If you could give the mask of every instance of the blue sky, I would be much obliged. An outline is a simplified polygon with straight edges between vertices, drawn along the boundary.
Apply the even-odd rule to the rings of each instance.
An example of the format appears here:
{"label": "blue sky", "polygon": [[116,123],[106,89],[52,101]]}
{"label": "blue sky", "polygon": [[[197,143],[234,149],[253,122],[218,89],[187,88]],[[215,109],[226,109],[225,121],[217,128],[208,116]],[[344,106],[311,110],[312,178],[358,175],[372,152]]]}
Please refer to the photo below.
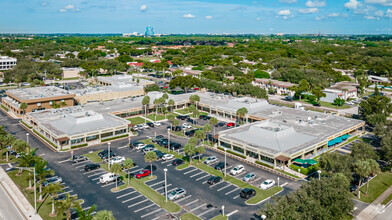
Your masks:
{"label": "blue sky", "polygon": [[392,34],[392,0],[0,0],[0,33],[124,33],[135,32],[144,33],[146,25],[153,25],[155,33],[255,33],[260,34],[283,33],[290,33],[301,34],[305,33],[346,34]]}

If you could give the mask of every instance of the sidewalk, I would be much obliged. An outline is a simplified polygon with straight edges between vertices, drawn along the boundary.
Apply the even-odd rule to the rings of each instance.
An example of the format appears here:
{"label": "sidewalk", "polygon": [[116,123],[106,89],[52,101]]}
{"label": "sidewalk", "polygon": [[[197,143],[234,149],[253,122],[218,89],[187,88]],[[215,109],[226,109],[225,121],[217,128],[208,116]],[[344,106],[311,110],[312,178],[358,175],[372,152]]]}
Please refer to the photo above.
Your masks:
{"label": "sidewalk", "polygon": [[14,183],[12,180],[7,174],[1,166],[0,169],[0,183],[7,193],[12,200],[15,206],[25,218],[25,219],[32,220],[42,220],[42,219],[38,214],[34,214],[35,211],[34,208],[19,189]]}
{"label": "sidewalk", "polygon": [[391,186],[386,190],[374,201],[366,208],[360,213],[356,216],[356,219],[361,220],[369,220],[375,218],[384,208],[384,206],[380,204],[392,193],[392,186]]}

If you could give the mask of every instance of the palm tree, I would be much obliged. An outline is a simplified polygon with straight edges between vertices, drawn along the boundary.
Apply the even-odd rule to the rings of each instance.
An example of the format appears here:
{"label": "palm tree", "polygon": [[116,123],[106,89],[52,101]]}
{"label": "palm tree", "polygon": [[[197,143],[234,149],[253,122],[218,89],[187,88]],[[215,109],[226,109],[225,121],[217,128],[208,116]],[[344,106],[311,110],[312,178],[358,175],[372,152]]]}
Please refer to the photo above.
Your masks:
{"label": "palm tree", "polygon": [[12,144],[15,151],[19,153],[22,152],[26,152],[26,153],[30,151],[30,147],[27,142],[24,141],[20,139],[16,139],[18,140],[15,140]]}
{"label": "palm tree", "polygon": [[244,119],[244,117],[248,114],[248,110],[247,109],[243,107],[244,108],[239,108],[236,113],[238,117],[242,118],[243,121]]}
{"label": "palm tree", "polygon": [[81,205],[79,203],[76,207],[76,209],[78,214],[79,220],[92,220],[93,218],[92,214],[95,209],[96,211],[96,207],[97,208],[95,204],[90,207],[87,211],[83,210]]}
{"label": "palm tree", "polygon": [[154,105],[154,107],[156,111],[156,116],[158,113],[158,107],[160,103],[160,100],[158,99],[154,99],[153,103]]}
{"label": "palm tree", "polygon": [[[369,159],[367,160],[369,163],[369,176],[371,175],[373,176],[381,172],[381,170],[378,163],[373,159]],[[370,182],[368,178],[367,182],[367,186],[365,195],[369,194],[368,193],[369,182]]]}
{"label": "palm tree", "polygon": [[197,108],[197,103],[200,102],[200,97],[197,95],[191,95],[189,98],[189,101],[190,99],[191,103],[196,104],[196,110]]}
{"label": "palm tree", "polygon": [[354,172],[359,176],[358,193],[358,199],[360,196],[360,188],[362,181],[362,177],[366,178],[366,177],[370,175],[370,170],[369,161],[365,160],[357,160],[354,164]]}
{"label": "palm tree", "polygon": [[74,207],[76,207],[80,204],[77,201],[77,196],[75,196],[71,197],[69,193],[66,194],[66,199],[58,201],[57,204],[58,209],[60,213],[65,213],[66,215],[66,219],[69,220],[71,219],[71,213],[70,209]]}
{"label": "palm tree", "polygon": [[[153,175],[152,164],[153,161],[157,161],[157,156],[155,152],[151,151],[149,153],[148,151],[145,155],[145,162],[151,163],[150,164],[151,172],[151,176]],[[171,147],[169,146],[168,146],[169,148]]]}
{"label": "palm tree", "polygon": [[58,195],[59,192],[63,192],[64,190],[63,191],[64,186],[59,183],[55,183],[57,184],[50,184],[45,187],[44,188],[44,193],[48,193],[51,198],[52,202],[52,210],[50,214],[50,217],[52,217],[56,216],[55,209],[55,199]]}
{"label": "palm tree", "polygon": [[111,211],[103,210],[98,212],[97,211],[96,215],[93,216],[92,220],[115,220],[115,217],[114,217],[112,212]]}
{"label": "palm tree", "polygon": [[[35,153],[34,151],[30,151],[30,152],[26,154],[27,153],[23,153],[22,152],[21,157],[17,158],[18,166],[19,167],[29,167],[33,166],[38,158],[38,157],[34,155]],[[31,174],[29,171],[29,189],[31,189]],[[21,174],[21,169],[20,172],[19,174]]]}
{"label": "palm tree", "polygon": [[145,96],[142,101],[142,105],[146,106],[145,107],[145,115],[146,119],[145,117],[145,122],[146,124],[147,112],[147,105],[149,105],[150,101],[150,97],[149,96]]}
{"label": "palm tree", "polygon": [[185,152],[188,156],[189,158],[190,166],[192,163],[192,157],[196,152],[195,146],[188,143],[188,145],[187,143],[184,147],[184,154]]}
{"label": "palm tree", "polygon": [[198,161],[200,164],[200,160],[201,154],[202,154],[206,151],[205,150],[204,146],[201,145],[196,148],[196,152],[198,153]]}
{"label": "palm tree", "polygon": [[130,183],[130,170],[133,166],[134,168],[134,163],[132,159],[128,158],[124,161],[123,167],[128,170],[128,187]]}
{"label": "palm tree", "polygon": [[10,145],[15,141],[15,137],[11,135],[3,136],[4,135],[0,136],[0,140],[1,156],[1,160],[3,160],[3,155],[4,151],[3,153],[4,148],[5,148]]}
{"label": "palm tree", "polygon": [[195,135],[195,136],[198,140],[199,141],[204,140],[206,136],[205,132],[202,130],[197,130],[194,135]]}
{"label": "palm tree", "polygon": [[207,133],[210,132],[212,129],[210,124],[205,124],[203,128],[203,131],[207,134],[205,135],[209,134]]}
{"label": "palm tree", "polygon": [[170,124],[171,126],[170,130],[172,130],[172,127],[175,120],[176,120],[174,115],[173,114],[169,115],[168,115],[167,119],[172,123]]}
{"label": "palm tree", "polygon": [[[116,178],[117,176],[118,174],[122,171],[121,166],[120,164],[117,163],[113,164],[110,168],[110,172],[115,174]],[[116,190],[118,187],[117,188],[118,179],[117,177],[115,181],[116,181]]]}
{"label": "palm tree", "polygon": [[28,103],[22,102],[19,107],[19,108],[23,110],[23,114],[24,114],[24,110],[27,109],[28,105],[26,104]]}
{"label": "palm tree", "polygon": [[49,161],[45,160],[39,159],[40,160],[36,160],[35,164],[35,168],[36,176],[39,181],[39,201],[42,201],[42,188],[43,180],[44,182],[46,176],[50,175],[54,175],[54,171],[52,170],[48,170],[46,169],[48,162]]}
{"label": "palm tree", "polygon": [[169,99],[171,100],[168,100],[168,106],[170,106],[170,111],[174,110],[173,109],[173,105],[174,107],[175,103],[173,99]]}
{"label": "palm tree", "polygon": [[209,122],[213,127],[214,125],[214,136],[215,134],[215,125],[219,124],[218,123],[218,120],[214,117],[212,117],[209,121]]}

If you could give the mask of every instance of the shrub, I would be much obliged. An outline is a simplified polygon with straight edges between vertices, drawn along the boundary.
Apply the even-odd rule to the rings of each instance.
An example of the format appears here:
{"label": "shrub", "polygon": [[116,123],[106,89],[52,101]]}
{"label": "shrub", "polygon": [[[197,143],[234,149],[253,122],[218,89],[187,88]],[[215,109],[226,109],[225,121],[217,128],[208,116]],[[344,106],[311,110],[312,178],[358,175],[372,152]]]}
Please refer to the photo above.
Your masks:
{"label": "shrub", "polygon": [[[239,153],[234,152],[229,150],[227,150],[227,154],[228,153],[241,157],[241,158],[246,159],[247,157]],[[218,149],[224,151],[224,148],[220,147],[218,147]]]}
{"label": "shrub", "polygon": [[273,169],[273,166],[270,165],[259,161],[255,161],[257,165],[258,164],[266,167]]}
{"label": "shrub", "polygon": [[307,168],[300,167],[293,164],[292,165],[291,163],[290,168],[293,170],[297,172],[298,172],[298,169],[300,169],[300,173],[305,174],[303,175],[308,175],[318,170],[319,166],[319,164],[314,165]]}
{"label": "shrub", "polygon": [[87,146],[89,144],[85,143],[84,144],[73,146],[71,146],[71,149],[74,149]]}
{"label": "shrub", "polygon": [[269,79],[270,77],[269,73],[265,72],[266,71],[256,70],[254,73],[254,77],[257,78],[264,78]]}
{"label": "shrub", "polygon": [[105,139],[102,139],[101,142],[104,142],[117,139],[125,137],[129,136],[127,135],[129,134],[124,134],[124,135],[113,137]]}
{"label": "shrub", "polygon": [[9,110],[9,109],[3,105],[1,103],[1,108],[3,108],[7,113]]}
{"label": "shrub", "polygon": [[27,127],[31,129],[33,127],[31,126],[30,126],[23,121],[21,119],[20,123],[21,123]]}

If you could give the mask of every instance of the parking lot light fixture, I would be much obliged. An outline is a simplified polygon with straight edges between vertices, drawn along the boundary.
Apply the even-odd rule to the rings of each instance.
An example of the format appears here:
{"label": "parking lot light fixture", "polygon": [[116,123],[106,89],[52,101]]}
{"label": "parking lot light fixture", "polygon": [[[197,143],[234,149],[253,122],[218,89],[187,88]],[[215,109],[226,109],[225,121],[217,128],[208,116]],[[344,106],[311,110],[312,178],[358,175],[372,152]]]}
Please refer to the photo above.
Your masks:
{"label": "parking lot light fixture", "polygon": [[[166,131],[168,131],[168,153],[170,150],[170,128]],[[173,150],[174,150],[174,149],[173,148]]]}
{"label": "parking lot light fixture", "polygon": [[264,215],[261,215],[262,220],[265,220],[266,219],[266,215],[262,214]]}
{"label": "parking lot light fixture", "polygon": [[167,173],[168,169],[166,168],[164,168],[165,183],[165,200],[167,203]]}
{"label": "parking lot light fixture", "polygon": [[280,186],[279,182],[280,178],[278,176],[277,178],[277,182],[278,188]]}
{"label": "parking lot light fixture", "polygon": [[29,133],[26,133],[26,138],[27,140],[26,141],[28,145],[29,143]]}
{"label": "parking lot light fixture", "polygon": [[224,210],[225,206],[223,204],[222,209],[222,215],[225,216],[225,214]]}
{"label": "parking lot light fixture", "polygon": [[320,181],[321,178],[321,170],[319,170],[317,171],[319,179]]}
{"label": "parking lot light fixture", "polygon": [[224,175],[226,178],[226,160],[227,150],[225,147],[225,157],[224,168],[225,170]]}
{"label": "parking lot light fixture", "polygon": [[108,142],[108,170],[110,170],[110,146],[111,142]]}

